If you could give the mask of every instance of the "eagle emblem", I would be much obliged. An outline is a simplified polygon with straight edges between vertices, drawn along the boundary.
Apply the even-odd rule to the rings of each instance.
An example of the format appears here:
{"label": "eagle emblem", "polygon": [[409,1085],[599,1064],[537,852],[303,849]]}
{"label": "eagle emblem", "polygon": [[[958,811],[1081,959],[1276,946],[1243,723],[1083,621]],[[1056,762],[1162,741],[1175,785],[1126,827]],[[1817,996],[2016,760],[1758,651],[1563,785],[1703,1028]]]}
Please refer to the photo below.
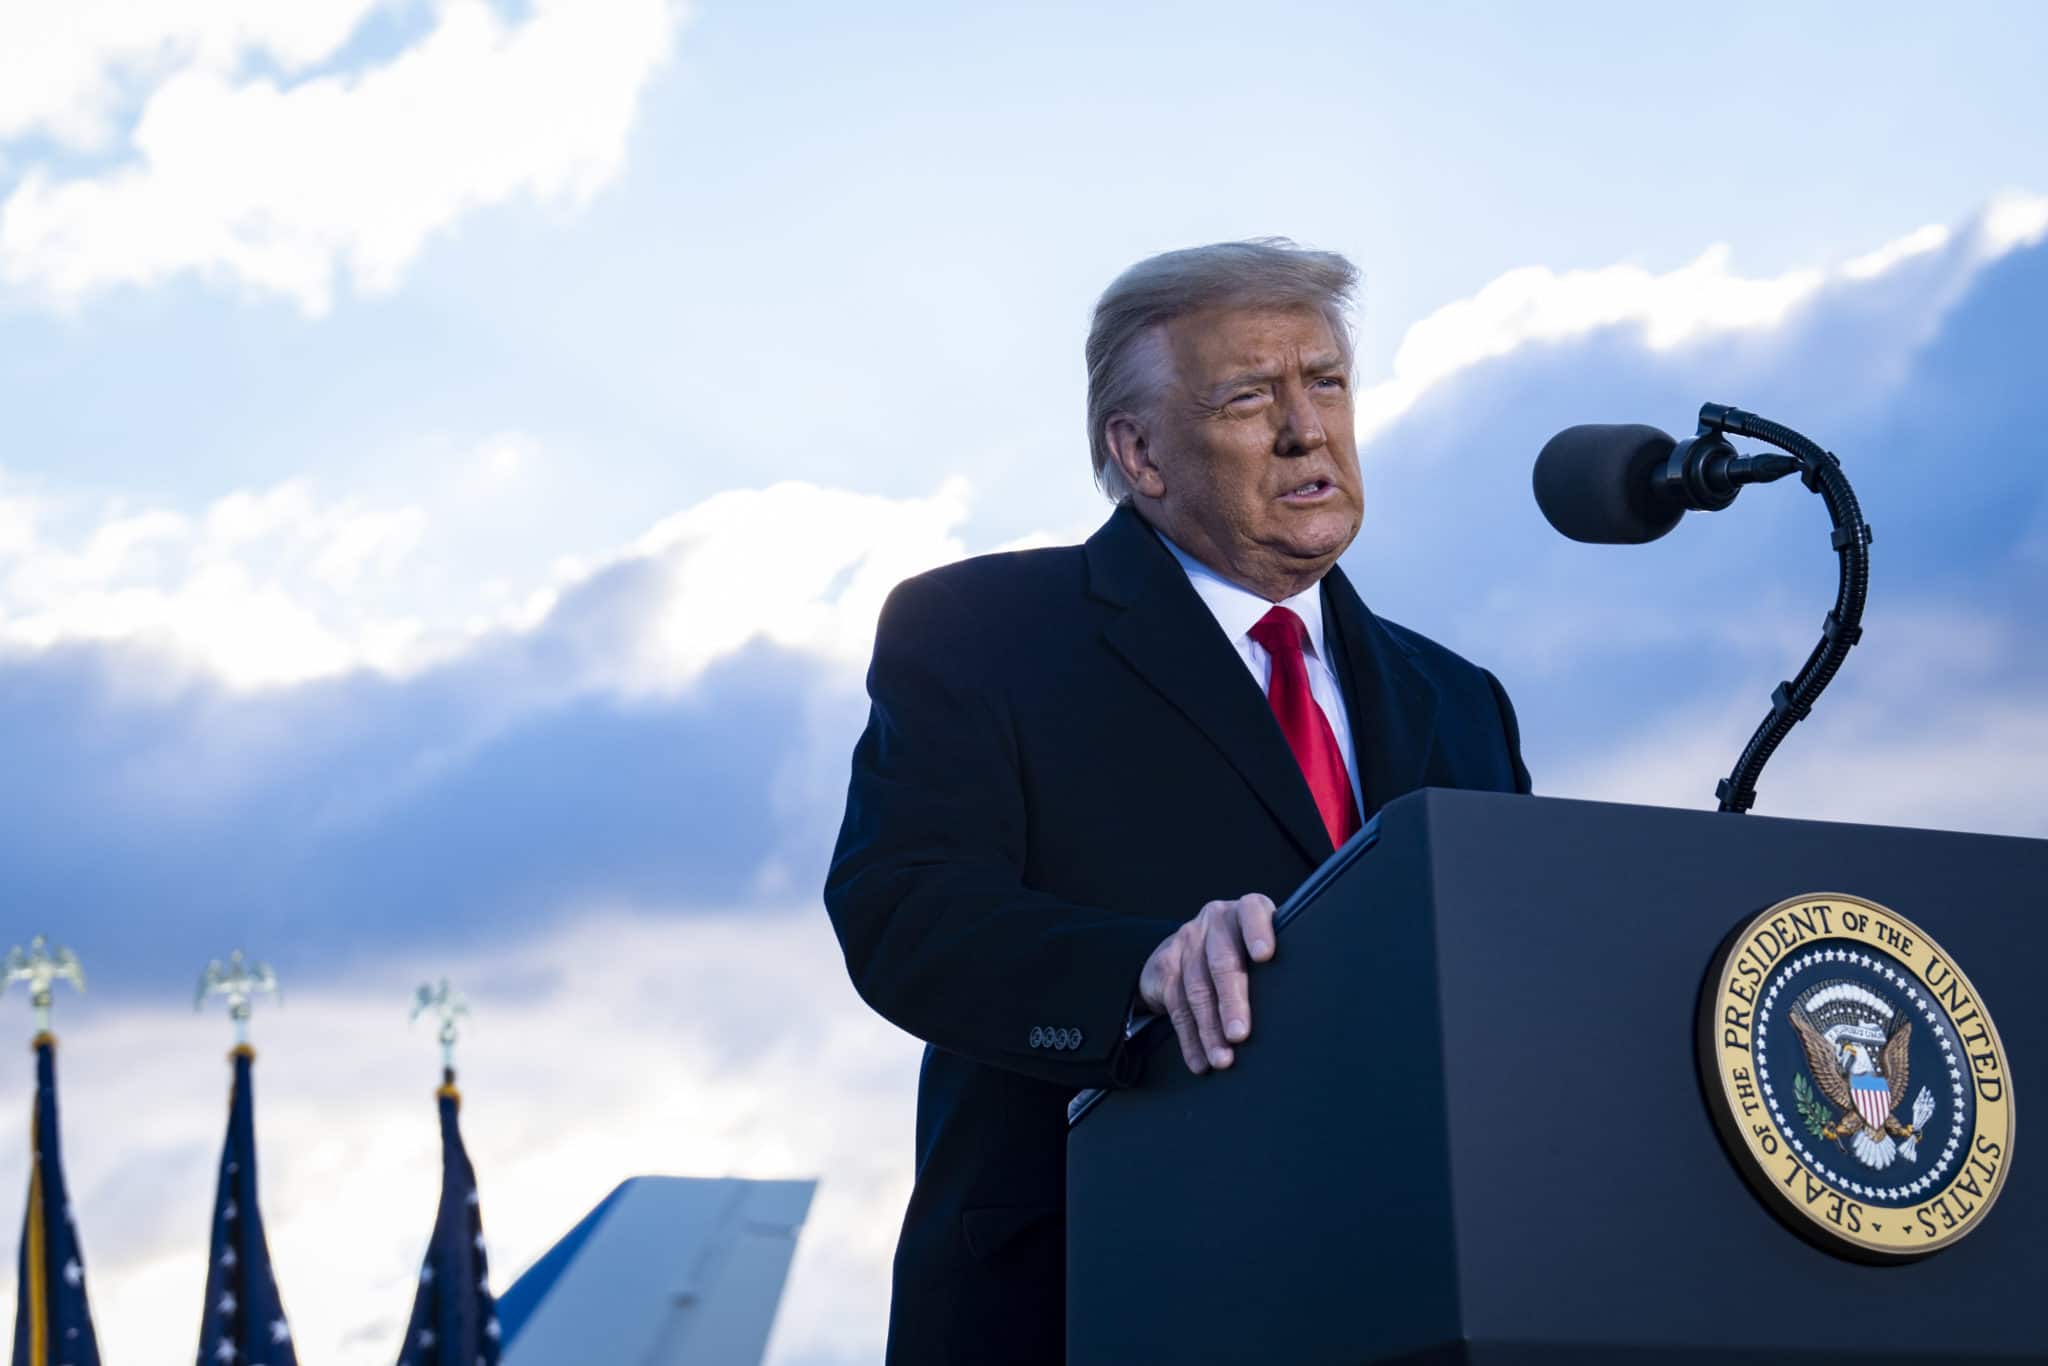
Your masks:
{"label": "eagle emblem", "polygon": [[1816,1097],[1803,1075],[1795,1080],[1795,1097],[1807,1128],[1814,1137],[1848,1147],[1865,1166],[1882,1171],[1896,1160],[1917,1161],[1917,1146],[1936,1104],[1929,1088],[1923,1085],[1913,1102],[1911,1125],[1895,1115],[1909,1089],[1908,1062],[1912,1025],[1877,993],[1857,983],[1839,980],[1822,983],[1805,993],[1788,1014],[1803,1047]]}
{"label": "eagle emblem", "polygon": [[[1982,999],[1952,957],[1917,924],[1874,902],[1842,893],[1815,893],[1788,898],[1749,917],[1724,943],[1701,993],[1695,1045],[1714,1123],[1748,1184],[1790,1227],[1825,1249],[1862,1262],[1907,1262],[1941,1251],[1980,1227],[2009,1171],[2013,1137],[2012,1081],[2007,1060]],[[1998,921],[1973,904],[1950,908],[1958,920],[1996,943]]]}

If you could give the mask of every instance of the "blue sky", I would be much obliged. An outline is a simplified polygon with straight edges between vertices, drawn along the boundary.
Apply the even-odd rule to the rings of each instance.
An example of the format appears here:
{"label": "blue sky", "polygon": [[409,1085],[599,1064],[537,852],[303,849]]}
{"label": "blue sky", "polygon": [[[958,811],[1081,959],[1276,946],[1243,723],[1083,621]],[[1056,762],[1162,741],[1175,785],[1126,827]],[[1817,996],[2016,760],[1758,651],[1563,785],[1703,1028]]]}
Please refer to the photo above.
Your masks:
{"label": "blue sky", "polygon": [[[389,1359],[431,1216],[433,1047],[398,1015],[417,980],[450,973],[477,1001],[467,1115],[498,1266],[514,1270],[630,1171],[823,1176],[772,1354],[779,1365],[873,1360],[892,1233],[907,1186],[915,1044],[867,1015],[845,984],[815,894],[839,808],[873,611],[898,577],[968,552],[1085,536],[1105,513],[1086,476],[1080,344],[1094,294],[1137,256],[1199,241],[1277,232],[1352,255],[1367,277],[1357,336],[1368,521],[1346,563],[1373,606],[1493,666],[1516,698],[1539,791],[1698,807],[1817,632],[1834,574],[1819,502],[1782,484],[1639,549],[1580,548],[1551,534],[1527,497],[1527,465],[1550,432],[1575,421],[1649,421],[1678,432],[1709,398],[1778,416],[1840,452],[1878,531],[1867,643],[1764,777],[1760,812],[2040,834],[2048,504],[2039,321],[2048,310],[2048,106],[2029,63],[2048,35],[2037,7],[1728,9],[1707,30],[1633,6],[869,6],[671,6],[663,1],[166,3],[140,21],[109,2],[0,18],[0,742],[0,940],[47,931],[85,957],[94,994],[62,1006],[70,1164],[105,1337],[126,1356],[192,1325],[224,1032],[183,1009],[203,962],[240,945],[280,966],[290,1004],[258,1025],[269,1217],[299,1341],[341,1363]],[[0,1080],[0,1111],[26,1104],[27,1068]],[[21,1154],[0,1150],[0,1190],[20,1189]]]}

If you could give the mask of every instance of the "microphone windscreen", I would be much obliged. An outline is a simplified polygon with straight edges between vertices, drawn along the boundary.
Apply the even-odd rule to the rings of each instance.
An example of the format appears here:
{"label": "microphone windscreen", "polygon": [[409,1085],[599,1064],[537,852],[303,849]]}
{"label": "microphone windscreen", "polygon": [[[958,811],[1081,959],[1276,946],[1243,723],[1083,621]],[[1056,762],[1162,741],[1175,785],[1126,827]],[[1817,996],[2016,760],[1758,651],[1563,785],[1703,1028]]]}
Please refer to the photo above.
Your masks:
{"label": "microphone windscreen", "polygon": [[1639,544],[1658,539],[1676,525],[1686,509],[1679,501],[1657,497],[1652,475],[1669,457],[1677,444],[1670,435],[1647,425],[1586,424],[1567,428],[1548,441],[1536,460],[1533,475],[1534,495],[1545,516],[1558,531],[1576,541],[1605,544]]}

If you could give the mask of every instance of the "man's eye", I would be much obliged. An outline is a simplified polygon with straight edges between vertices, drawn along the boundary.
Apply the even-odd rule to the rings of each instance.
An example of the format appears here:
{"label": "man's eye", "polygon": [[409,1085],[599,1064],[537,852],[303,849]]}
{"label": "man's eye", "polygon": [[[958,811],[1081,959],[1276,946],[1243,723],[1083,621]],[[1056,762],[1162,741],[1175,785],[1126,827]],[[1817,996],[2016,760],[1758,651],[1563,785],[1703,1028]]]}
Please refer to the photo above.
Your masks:
{"label": "man's eye", "polygon": [[1346,382],[1342,376],[1321,376],[1315,382],[1319,387],[1341,389],[1345,387]]}

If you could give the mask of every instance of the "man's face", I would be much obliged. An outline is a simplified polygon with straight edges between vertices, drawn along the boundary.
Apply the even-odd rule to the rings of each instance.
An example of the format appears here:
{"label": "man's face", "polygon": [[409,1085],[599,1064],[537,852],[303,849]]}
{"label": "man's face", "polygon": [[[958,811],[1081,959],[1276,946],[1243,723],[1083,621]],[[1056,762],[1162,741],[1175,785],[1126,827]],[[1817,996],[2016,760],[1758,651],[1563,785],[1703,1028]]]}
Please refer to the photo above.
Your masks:
{"label": "man's face", "polygon": [[1163,339],[1170,377],[1148,421],[1126,428],[1119,458],[1138,497],[1139,510],[1191,555],[1225,576],[1276,602],[1316,583],[1351,542],[1360,527],[1362,503],[1350,382],[1339,341],[1319,309],[1220,309],[1182,316],[1165,325]]}

